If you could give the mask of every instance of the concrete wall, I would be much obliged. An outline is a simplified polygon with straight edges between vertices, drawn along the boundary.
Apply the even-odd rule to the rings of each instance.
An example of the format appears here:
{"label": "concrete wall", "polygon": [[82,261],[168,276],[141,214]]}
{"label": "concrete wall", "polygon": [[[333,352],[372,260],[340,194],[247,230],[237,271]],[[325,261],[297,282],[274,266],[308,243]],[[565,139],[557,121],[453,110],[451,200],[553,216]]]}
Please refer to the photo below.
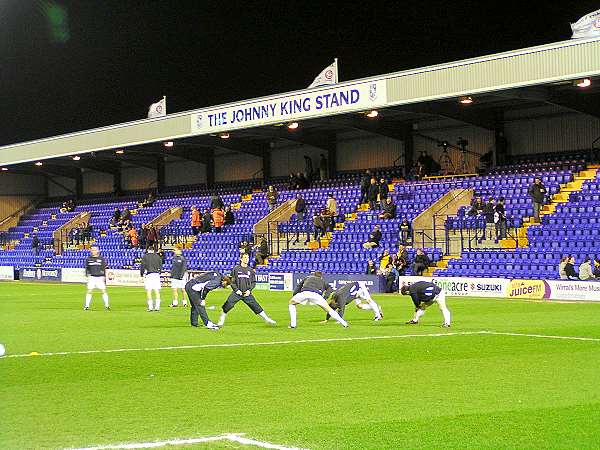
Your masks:
{"label": "concrete wall", "polygon": [[174,161],[172,162],[167,162],[165,168],[165,182],[167,186],[172,186],[198,184],[206,183],[206,165],[192,161]]}
{"label": "concrete wall", "polygon": [[511,153],[516,155],[586,149],[590,148],[593,141],[600,136],[600,119],[590,116],[574,112],[566,113],[558,107],[549,106],[541,108],[520,110],[507,113],[505,117],[505,134],[509,144]]}
{"label": "concrete wall", "polygon": [[[252,179],[253,175],[262,168],[262,159],[253,155],[234,153],[226,153],[215,156],[215,182],[221,182]],[[258,175],[262,178],[262,173]]]}
{"label": "concrete wall", "polygon": [[43,176],[13,174],[0,172],[0,222],[36,199],[45,195],[45,180]]}

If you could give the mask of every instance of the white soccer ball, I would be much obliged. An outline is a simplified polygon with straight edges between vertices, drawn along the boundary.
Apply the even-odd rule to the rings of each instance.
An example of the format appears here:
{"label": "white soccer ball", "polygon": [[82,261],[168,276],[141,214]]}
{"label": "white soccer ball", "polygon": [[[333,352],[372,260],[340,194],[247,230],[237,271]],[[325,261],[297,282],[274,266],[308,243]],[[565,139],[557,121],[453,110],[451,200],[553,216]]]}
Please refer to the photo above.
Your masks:
{"label": "white soccer ball", "polygon": [[6,354],[6,350],[3,344],[0,344],[0,357],[2,357]]}

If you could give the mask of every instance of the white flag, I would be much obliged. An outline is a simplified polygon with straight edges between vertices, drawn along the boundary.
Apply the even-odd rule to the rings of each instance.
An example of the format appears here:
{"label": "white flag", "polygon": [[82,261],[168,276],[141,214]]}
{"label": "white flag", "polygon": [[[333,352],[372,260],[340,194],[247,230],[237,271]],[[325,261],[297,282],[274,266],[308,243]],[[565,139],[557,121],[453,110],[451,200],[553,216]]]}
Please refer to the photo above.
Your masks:
{"label": "white flag", "polygon": [[153,103],[150,107],[148,111],[148,118],[152,118],[166,116],[166,97],[163,97],[159,102]]}
{"label": "white flag", "polygon": [[600,37],[600,9],[581,17],[576,23],[570,25],[573,32],[572,39],[583,38]]}
{"label": "white flag", "polygon": [[308,88],[311,88],[324,85],[332,85],[338,83],[338,70],[337,57],[332,64],[323,69],[319,75],[313,81]]}

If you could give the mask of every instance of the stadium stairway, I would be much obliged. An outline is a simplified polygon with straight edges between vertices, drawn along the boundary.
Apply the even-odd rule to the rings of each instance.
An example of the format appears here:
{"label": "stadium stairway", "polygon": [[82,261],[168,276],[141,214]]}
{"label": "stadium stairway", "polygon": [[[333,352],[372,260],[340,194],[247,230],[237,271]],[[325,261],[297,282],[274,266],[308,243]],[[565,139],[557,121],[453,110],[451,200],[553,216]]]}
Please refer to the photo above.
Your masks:
{"label": "stadium stairway", "polygon": [[[575,174],[573,180],[560,185],[560,190],[551,197],[550,203],[544,205],[540,213],[540,218],[554,214],[559,204],[569,203],[571,194],[581,192],[585,182],[591,180],[595,179],[599,166],[597,165],[588,165],[585,169]],[[519,248],[524,248],[528,247],[528,231],[530,227],[539,226],[541,222],[535,222],[535,217],[531,216],[523,219],[523,226],[517,230],[517,240],[510,238],[504,239],[500,242],[500,246],[505,249],[515,249],[518,241]]]}
{"label": "stadium stairway", "polygon": [[578,263],[587,256],[597,257],[600,246],[600,166],[588,166],[586,170],[581,171],[573,181],[564,185],[559,197],[553,198],[554,203],[541,218],[541,223],[527,226],[527,246],[509,249],[462,252],[461,258],[449,261],[448,268],[435,270],[435,276],[479,276],[512,278],[551,279],[558,278],[558,265],[562,256],[573,255]]}

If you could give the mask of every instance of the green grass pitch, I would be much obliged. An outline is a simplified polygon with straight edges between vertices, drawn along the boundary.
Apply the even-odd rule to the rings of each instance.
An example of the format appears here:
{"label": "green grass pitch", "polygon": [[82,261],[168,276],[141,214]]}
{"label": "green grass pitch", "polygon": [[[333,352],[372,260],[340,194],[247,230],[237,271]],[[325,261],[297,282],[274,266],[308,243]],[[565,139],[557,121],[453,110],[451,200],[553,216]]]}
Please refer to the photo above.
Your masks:
{"label": "green grass pitch", "polygon": [[[441,314],[434,305],[417,326],[403,325],[413,312],[409,298],[396,295],[374,296],[384,307],[385,321],[373,323],[371,313],[351,307],[345,315],[352,326],[346,330],[335,323],[319,324],[324,315],[318,307],[298,307],[298,329],[287,329],[289,293],[255,292],[258,299],[279,325],[270,328],[240,303],[231,313],[224,329],[216,333],[188,326],[188,309],[169,309],[170,290],[163,290],[163,310],[159,313],[147,313],[142,288],[110,288],[112,311],[105,311],[97,293],[90,311],[82,311],[84,286],[70,285],[4,283],[0,285],[0,342],[6,345],[8,355],[55,352],[144,348],[148,350],[4,358],[0,359],[0,449],[62,448],[182,439],[237,433],[265,442],[311,449],[397,449],[600,448],[600,305],[585,303],[566,304],[485,299],[448,298],[454,321],[452,329],[441,329]],[[593,341],[475,333],[485,331],[597,338]],[[234,442],[222,441],[176,447],[181,448],[252,448]],[[209,295],[209,305],[220,305],[228,292],[220,290]],[[271,343],[275,345],[226,346],[222,344]],[[152,351],[158,347],[193,347]],[[210,317],[217,319],[219,310],[209,310]],[[387,339],[334,339],[379,337]]]}

